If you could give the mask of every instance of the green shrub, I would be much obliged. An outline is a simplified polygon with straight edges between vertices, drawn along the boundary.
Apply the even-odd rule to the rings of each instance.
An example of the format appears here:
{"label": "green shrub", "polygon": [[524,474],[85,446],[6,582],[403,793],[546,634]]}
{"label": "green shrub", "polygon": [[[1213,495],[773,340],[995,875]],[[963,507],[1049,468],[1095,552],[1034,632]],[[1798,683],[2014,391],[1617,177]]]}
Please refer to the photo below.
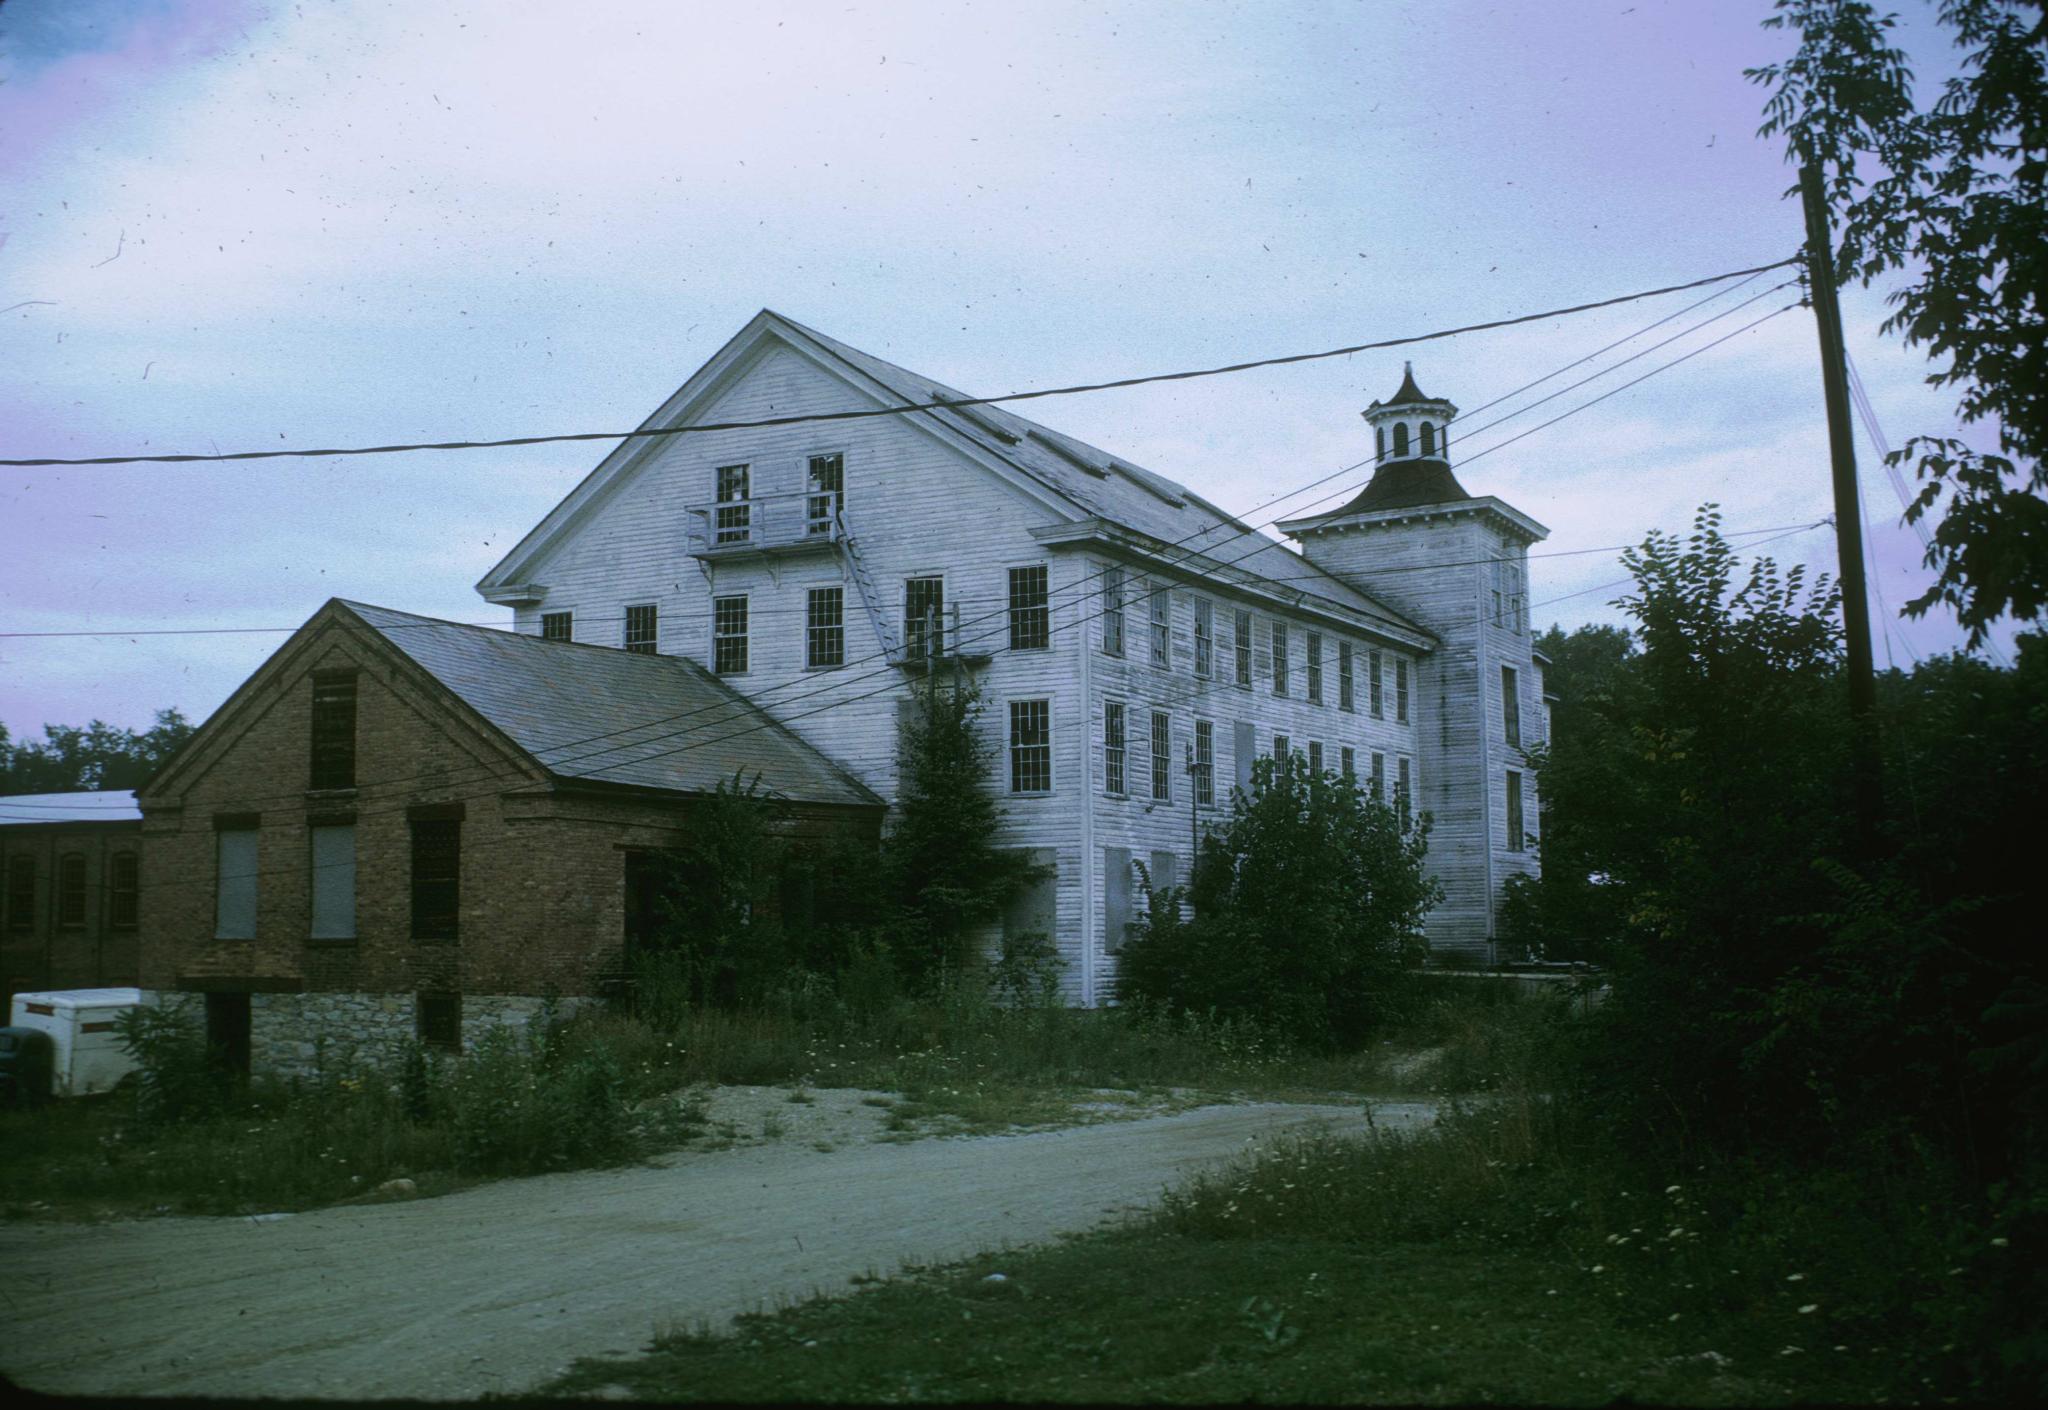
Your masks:
{"label": "green shrub", "polygon": [[125,1053],[135,1064],[135,1110],[139,1122],[148,1127],[203,1118],[221,1111],[227,1100],[230,1082],[208,1050],[202,1027],[185,1005],[173,1004],[141,1004],[122,1012],[116,1019],[116,1034]]}

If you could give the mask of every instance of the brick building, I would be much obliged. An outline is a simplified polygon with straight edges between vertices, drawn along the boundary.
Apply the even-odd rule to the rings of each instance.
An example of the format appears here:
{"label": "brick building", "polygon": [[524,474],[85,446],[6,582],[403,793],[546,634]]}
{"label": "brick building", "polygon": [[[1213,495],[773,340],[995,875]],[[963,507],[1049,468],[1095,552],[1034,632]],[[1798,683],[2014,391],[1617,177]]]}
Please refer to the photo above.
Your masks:
{"label": "brick building", "polygon": [[411,1035],[452,1047],[497,1022],[522,1022],[551,994],[572,1008],[618,969],[634,909],[628,889],[641,854],[675,846],[689,828],[692,804],[743,770],[784,803],[794,832],[879,831],[882,806],[874,794],[702,667],[688,660],[492,631],[338,600],[326,604],[236,691],[142,791],[142,905],[151,929],[139,976],[145,990],[203,997],[210,1035],[242,1064],[270,1072],[306,1071],[322,1050],[377,1056]]}
{"label": "brick building", "polygon": [[136,983],[141,929],[138,891],[141,815],[132,791],[104,790],[0,797],[0,966],[0,1010],[10,1011],[15,992],[56,988],[123,986]]}

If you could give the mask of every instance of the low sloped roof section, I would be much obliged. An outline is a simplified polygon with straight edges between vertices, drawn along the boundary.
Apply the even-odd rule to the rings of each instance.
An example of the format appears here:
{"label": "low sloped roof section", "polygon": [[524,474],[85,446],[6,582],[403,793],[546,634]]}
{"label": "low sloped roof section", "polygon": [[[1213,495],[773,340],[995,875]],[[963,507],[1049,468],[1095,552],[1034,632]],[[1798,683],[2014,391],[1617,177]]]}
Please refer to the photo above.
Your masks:
{"label": "low sloped roof section", "polygon": [[337,601],[559,779],[642,787],[686,794],[708,794],[740,772],[759,776],[764,790],[793,802],[872,807],[883,803],[871,790],[703,667],[687,659],[578,644],[425,617],[362,603]]}
{"label": "low sloped roof section", "polygon": [[143,818],[133,789],[94,790],[0,796],[0,826],[66,823],[138,822]]}

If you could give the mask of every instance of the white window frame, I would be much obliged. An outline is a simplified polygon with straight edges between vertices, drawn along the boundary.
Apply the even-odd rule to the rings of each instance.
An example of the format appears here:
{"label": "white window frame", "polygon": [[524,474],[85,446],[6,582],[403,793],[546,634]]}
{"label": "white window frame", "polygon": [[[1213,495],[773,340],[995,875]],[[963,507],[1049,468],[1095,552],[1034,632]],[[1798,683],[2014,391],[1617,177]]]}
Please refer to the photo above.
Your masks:
{"label": "white window frame", "polygon": [[1215,803],[1214,756],[1214,720],[1204,717],[1196,717],[1193,723],[1194,772],[1191,782],[1197,807],[1201,809],[1214,809]]}
{"label": "white window frame", "polygon": [[[903,628],[903,648],[906,656],[911,656],[913,637],[909,612],[909,588],[911,583],[935,581],[939,584],[939,596],[936,631],[938,649],[935,655],[942,658],[945,652],[948,625],[946,615],[952,596],[948,575],[945,571],[908,573],[903,576],[899,605]],[[923,643],[923,653],[910,658],[918,660],[930,660],[935,658],[928,641]]]}
{"label": "white window frame", "polygon": [[[1039,797],[1052,795],[1055,788],[1055,745],[1054,698],[1049,695],[1030,695],[1006,699],[1004,716],[1006,732],[1006,746],[1003,754],[1005,791],[1009,797]],[[1018,755],[1020,748],[1040,748],[1044,748],[1046,786],[1042,789],[1020,789],[1016,787]],[[1044,706],[1045,738],[1043,745],[1019,745],[1015,706],[1037,704]]]}
{"label": "white window frame", "polygon": [[[1105,793],[1112,797],[1123,798],[1128,796],[1129,728],[1129,714],[1127,702],[1120,698],[1106,698],[1104,702],[1103,747]],[[1113,717],[1117,726],[1113,744],[1110,722]]]}
{"label": "white window frame", "polygon": [[1200,679],[1211,679],[1214,669],[1214,604],[1209,599],[1197,596],[1193,600],[1193,667],[1195,676]]}
{"label": "white window frame", "polygon": [[[1043,559],[1006,565],[1004,578],[1007,634],[1006,641],[1010,651],[1050,651],[1052,644],[1052,615],[1050,563]],[[1021,646],[1017,645],[1019,615],[1014,596],[1013,573],[1035,570],[1043,575],[1043,597],[1037,610],[1043,617],[1043,640],[1040,644]]]}
{"label": "white window frame", "polygon": [[1100,568],[1102,605],[1101,610],[1101,649],[1105,655],[1122,658],[1126,655],[1126,590],[1129,578],[1121,564],[1105,564]]}
{"label": "white window frame", "polygon": [[1287,697],[1290,676],[1289,651],[1289,630],[1286,622],[1272,618],[1269,622],[1269,644],[1273,694],[1277,697]]}
{"label": "white window frame", "polygon": [[[808,671],[824,671],[842,668],[846,662],[846,592],[844,583],[826,583],[806,586],[805,596],[803,649],[804,669]],[[837,626],[820,626],[814,623],[813,603],[817,593],[835,592],[840,596]],[[837,660],[829,663],[817,660],[815,646],[820,632],[836,630],[838,643]]]}
{"label": "white window frame", "polygon": [[1148,580],[1147,620],[1148,636],[1148,660],[1155,669],[1172,670],[1171,610],[1171,588],[1158,580]]}
{"label": "white window frame", "polygon": [[1309,704],[1323,705],[1323,679],[1322,656],[1323,634],[1317,631],[1305,631],[1304,651],[1306,698]]}
{"label": "white window frame", "polygon": [[[751,462],[714,466],[713,545],[720,546],[744,544],[752,542],[752,527]],[[738,495],[728,494],[728,475],[734,475]]]}
{"label": "white window frame", "polygon": [[1254,678],[1254,636],[1256,629],[1254,614],[1248,609],[1234,609],[1233,626],[1233,655],[1234,683],[1238,689],[1251,690]]}
{"label": "white window frame", "polygon": [[[1154,708],[1149,711],[1148,721],[1149,781],[1149,798],[1154,803],[1171,803],[1173,799],[1172,718],[1171,712]],[[1165,749],[1160,747],[1163,722]]]}
{"label": "white window frame", "polygon": [[[847,452],[837,448],[808,452],[804,459],[806,536],[817,536],[830,534],[837,514],[844,504]],[[815,461],[838,457],[838,487],[834,489],[820,489]]]}
{"label": "white window frame", "polygon": [[[750,593],[720,594],[711,598],[711,640],[709,660],[713,673],[720,676],[737,676],[749,674],[752,668],[751,629],[752,619]],[[733,639],[729,634],[721,633],[720,604],[739,601],[744,618],[741,632],[737,635],[744,663],[735,670],[722,670],[719,663],[719,646],[721,641]]]}

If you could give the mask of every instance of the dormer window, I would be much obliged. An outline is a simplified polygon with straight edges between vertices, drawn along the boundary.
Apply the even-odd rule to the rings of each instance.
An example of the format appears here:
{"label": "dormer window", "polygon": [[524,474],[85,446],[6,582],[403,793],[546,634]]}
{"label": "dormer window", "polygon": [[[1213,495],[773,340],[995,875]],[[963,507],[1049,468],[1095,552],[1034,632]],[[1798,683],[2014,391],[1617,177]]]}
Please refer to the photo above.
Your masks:
{"label": "dormer window", "polygon": [[1410,443],[1408,428],[1405,422],[1396,422],[1393,429],[1393,436],[1394,456],[1399,457],[1408,456]]}
{"label": "dormer window", "polygon": [[1425,456],[1430,456],[1436,454],[1436,433],[1433,423],[1426,421],[1420,424],[1420,453]]}

